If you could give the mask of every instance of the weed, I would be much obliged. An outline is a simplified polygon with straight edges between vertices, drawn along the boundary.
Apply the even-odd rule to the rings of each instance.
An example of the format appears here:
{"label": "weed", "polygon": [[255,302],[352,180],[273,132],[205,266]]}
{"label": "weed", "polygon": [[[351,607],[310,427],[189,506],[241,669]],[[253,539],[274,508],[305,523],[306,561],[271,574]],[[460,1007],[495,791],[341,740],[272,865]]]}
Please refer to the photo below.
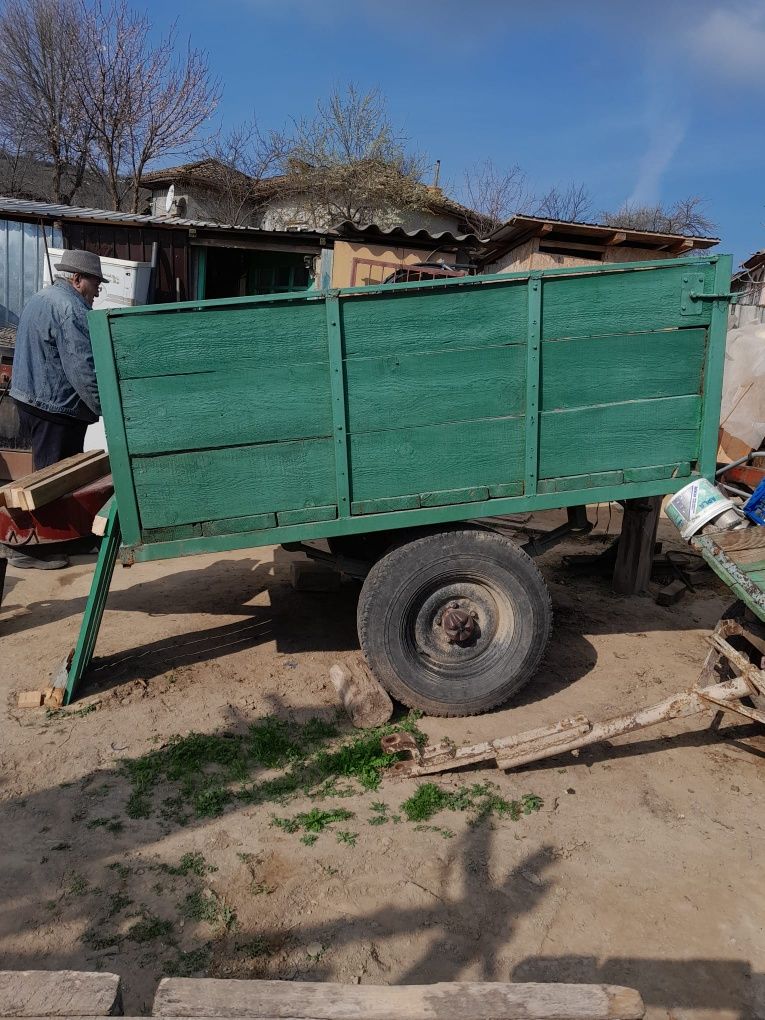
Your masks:
{"label": "weed", "polygon": [[231,931],[236,927],[237,919],[237,915],[235,909],[229,905],[224,901],[221,906],[220,915],[220,922],[226,931]]}
{"label": "weed", "polygon": [[109,903],[108,917],[112,917],[132,904],[133,900],[122,892],[118,892],[111,895]]}
{"label": "weed", "polygon": [[292,818],[286,818],[282,819],[274,817],[271,824],[282,829],[287,832],[294,833],[302,829],[309,833],[319,833],[323,831],[330,825],[338,821],[344,821],[354,817],[354,813],[345,809],[337,809],[324,811],[314,807],[310,812],[299,813]]}
{"label": "weed", "polygon": [[152,812],[150,801],[144,794],[134,789],[128,799],[125,810],[127,815],[132,819],[149,818]]}
{"label": "weed", "polygon": [[171,921],[159,918],[156,914],[146,911],[142,916],[129,930],[126,937],[130,940],[139,943],[149,942],[160,938],[170,940],[173,930],[173,925]]}
{"label": "weed", "polygon": [[107,866],[111,870],[115,871],[121,879],[125,879],[132,874],[132,870],[129,866],[125,865],[120,862],[113,862]]}
{"label": "weed", "polygon": [[387,816],[381,815],[375,815],[367,820],[369,825],[374,826],[379,826],[387,823],[389,819]]}
{"label": "weed", "polygon": [[300,842],[307,846],[312,846],[316,843],[318,839],[318,835],[315,833],[306,833],[301,837]]}
{"label": "weed", "polygon": [[315,789],[310,791],[310,796],[314,799],[321,800],[329,798],[337,798],[341,799],[353,796],[357,793],[352,786],[346,785],[340,786],[335,778],[330,778],[322,783]]}
{"label": "weed", "polygon": [[177,977],[190,977],[195,976],[206,971],[210,961],[211,953],[211,948],[208,943],[203,946],[186,952],[181,951],[175,958],[165,962],[163,970],[166,975]]}
{"label": "weed", "polygon": [[208,865],[202,853],[196,852],[189,852],[182,855],[177,866],[172,866],[165,864],[160,864],[160,870],[168,874],[181,876],[185,877],[191,874],[201,877],[218,870],[215,866]]}
{"label": "weed", "polygon": [[442,838],[447,839],[453,838],[455,834],[452,830],[442,827],[424,824],[419,824],[415,826],[415,831],[420,832],[433,832],[442,836]]}
{"label": "weed", "polygon": [[236,944],[235,949],[237,952],[241,952],[250,957],[258,957],[269,956],[273,953],[273,949],[263,937],[257,936],[247,941]]}
{"label": "weed", "polygon": [[56,709],[46,708],[46,720],[69,718],[80,718],[88,715],[95,711],[99,707],[95,704],[90,704],[77,709]]}
{"label": "weed", "polygon": [[355,847],[358,839],[358,833],[353,832],[346,830],[340,830],[336,832],[337,842],[347,844]]}
{"label": "weed", "polygon": [[113,834],[119,834],[124,828],[124,824],[116,815],[110,818],[102,817],[97,817],[90,820],[87,824],[87,828],[92,829],[99,827],[103,827]]}
{"label": "weed", "polygon": [[219,914],[219,906],[216,896],[205,896],[199,889],[187,894],[180,907],[185,916],[193,921],[203,921],[213,925],[217,922]]}
{"label": "weed", "polygon": [[74,874],[71,879],[68,891],[69,895],[76,896],[82,896],[88,893],[90,890],[89,884],[85,878],[78,874]]}
{"label": "weed", "polygon": [[95,951],[101,951],[119,945],[123,937],[116,933],[104,934],[91,928],[82,933],[81,940],[83,942]]}
{"label": "weed", "polygon": [[427,822],[436,814],[444,810],[472,812],[471,824],[475,824],[493,815],[500,818],[509,816],[514,821],[519,819],[522,814],[528,814],[541,808],[543,801],[535,794],[526,794],[520,801],[507,799],[497,794],[495,784],[485,783],[477,783],[454,792],[447,791],[439,787],[434,783],[425,783],[419,787],[415,794],[402,804],[401,808],[409,821],[420,822]]}
{"label": "weed", "polygon": [[78,823],[84,820],[87,816],[87,810],[81,809],[73,813],[70,820],[74,823]]}
{"label": "weed", "polygon": [[372,817],[368,819],[368,824],[374,826],[379,826],[384,824],[390,820],[388,814],[388,806],[385,802],[376,801],[371,804]]}
{"label": "weed", "polygon": [[59,904],[58,900],[47,900],[45,904],[46,909],[50,911],[56,910]]}
{"label": "weed", "polygon": [[152,888],[156,895],[160,896],[164,894],[165,888],[164,883],[158,882],[153,884]]}
{"label": "weed", "polygon": [[329,865],[321,865],[322,870],[327,876],[332,877],[339,875],[339,869]]}

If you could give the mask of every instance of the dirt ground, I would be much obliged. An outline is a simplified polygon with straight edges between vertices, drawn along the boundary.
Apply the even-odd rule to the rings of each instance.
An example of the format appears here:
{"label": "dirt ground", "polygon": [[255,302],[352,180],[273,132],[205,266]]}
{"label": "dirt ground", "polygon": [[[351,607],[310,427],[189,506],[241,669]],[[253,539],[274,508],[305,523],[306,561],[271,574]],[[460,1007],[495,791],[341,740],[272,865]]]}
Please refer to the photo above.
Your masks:
{"label": "dirt ground", "polygon": [[[605,981],[638,987],[653,1018],[765,1017],[765,882],[762,868],[765,735],[728,717],[718,732],[694,718],[509,774],[482,768],[441,781],[448,790],[490,779],[507,798],[533,793],[544,800],[540,812],[471,825],[466,814],[444,812],[423,828],[408,822],[369,825],[377,801],[395,813],[417,784],[385,780],[379,790],[323,804],[355,813],[341,828],[357,834],[355,845],[328,829],[310,846],[270,821],[313,806],[301,797],[287,806],[233,802],[219,816],[179,820],[172,810],[134,819],[124,810],[131,788],[121,763],[157,749],[175,734],[242,732],[259,717],[332,719],[337,704],[327,675],[332,662],[357,650],[354,582],[333,593],[294,592],[283,553],[271,548],[117,569],[89,683],[69,715],[17,710],[15,692],[43,685],[76,637],[93,567],[92,559],[55,573],[8,571],[0,641],[0,967],[104,969],[123,975],[126,1013],[148,1011],[159,976],[171,972],[387,984],[466,979]],[[731,598],[714,580],[669,609],[647,597],[615,598],[606,578],[573,576],[562,564],[562,554],[598,550],[606,527],[618,530],[618,516],[601,507],[595,535],[559,547],[538,560],[553,593],[554,635],[538,677],[510,707],[475,719],[419,721],[430,737],[471,743],[580,713],[600,717],[645,705],[695,681],[706,650],[704,639]],[[215,909],[185,917],[189,896]],[[671,527],[663,520],[659,537],[673,543]],[[170,805],[177,789],[158,789]]]}

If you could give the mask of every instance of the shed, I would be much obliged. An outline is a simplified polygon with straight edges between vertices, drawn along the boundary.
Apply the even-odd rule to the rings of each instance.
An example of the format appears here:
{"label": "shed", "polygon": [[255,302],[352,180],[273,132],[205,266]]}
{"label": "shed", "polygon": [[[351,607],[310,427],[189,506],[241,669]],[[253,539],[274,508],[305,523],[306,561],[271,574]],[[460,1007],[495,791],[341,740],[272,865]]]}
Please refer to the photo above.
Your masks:
{"label": "shed", "polygon": [[713,247],[720,242],[718,238],[630,229],[591,223],[574,222],[527,215],[515,215],[491,234],[478,249],[477,256],[482,272],[506,272],[608,262],[631,262],[645,259],[670,258]]}

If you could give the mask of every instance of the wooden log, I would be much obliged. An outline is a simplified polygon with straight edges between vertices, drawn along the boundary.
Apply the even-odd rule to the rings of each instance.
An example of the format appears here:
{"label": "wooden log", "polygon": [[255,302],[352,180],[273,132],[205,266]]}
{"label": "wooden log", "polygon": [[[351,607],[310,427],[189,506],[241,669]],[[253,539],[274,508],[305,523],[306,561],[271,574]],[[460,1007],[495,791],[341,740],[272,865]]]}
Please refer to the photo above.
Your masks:
{"label": "wooden log", "polygon": [[120,979],[118,975],[110,973],[92,973],[69,970],[57,971],[28,970],[24,971],[0,971],[0,1017],[96,1017],[122,1014]]}
{"label": "wooden log", "polygon": [[108,453],[101,451],[98,455],[66,468],[48,477],[23,486],[22,497],[27,510],[37,509],[72,491],[109,473],[110,468]]}
{"label": "wooden log", "polygon": [[636,499],[626,500],[624,504],[624,515],[618,545],[613,577],[613,589],[617,594],[631,595],[643,592],[648,588],[653,560],[655,542],[662,497],[657,496],[644,499]]}
{"label": "wooden log", "polygon": [[611,1020],[644,1017],[642,998],[636,990],[619,986],[590,984],[457,982],[418,986],[366,986],[274,981],[165,978],[160,983],[154,1000],[153,1013],[155,1017],[194,1017],[281,1018],[296,1020],[420,1020],[586,1020]]}
{"label": "wooden log", "polygon": [[17,700],[17,707],[21,709],[38,708],[42,706],[45,695],[44,690],[27,690],[19,693]]}
{"label": "wooden log", "polygon": [[387,692],[371,674],[363,662],[359,661],[352,668],[335,663],[330,669],[330,678],[353,725],[361,729],[372,729],[389,721],[393,712],[393,704]]}

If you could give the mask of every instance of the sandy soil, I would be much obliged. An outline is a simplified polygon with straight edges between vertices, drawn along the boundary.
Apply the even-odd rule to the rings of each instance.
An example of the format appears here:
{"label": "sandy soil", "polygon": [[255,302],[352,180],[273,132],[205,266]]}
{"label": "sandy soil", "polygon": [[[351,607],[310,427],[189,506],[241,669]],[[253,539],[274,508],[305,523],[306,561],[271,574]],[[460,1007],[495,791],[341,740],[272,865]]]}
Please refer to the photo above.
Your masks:
{"label": "sandy soil", "polygon": [[[393,984],[463,979],[609,981],[639,988],[652,1018],[765,1017],[765,883],[762,870],[765,736],[729,718],[717,733],[692,719],[508,775],[484,768],[443,781],[450,788],[490,778],[506,797],[533,792],[545,801],[540,813],[471,827],[464,815],[448,813],[433,820],[455,836],[406,823],[370,827],[370,803],[384,800],[393,812],[416,787],[411,780],[337,802],[355,813],[356,846],[339,843],[326,831],[312,847],[269,825],[274,811],[284,816],[311,806],[301,799],[288,807],[231,805],[220,817],[179,824],[168,818],[130,819],[124,812],[130,788],[119,763],[154,750],[174,734],[241,732],[257,717],[272,713],[284,718],[332,717],[336,704],[327,674],[333,660],[356,649],[354,583],[333,594],[294,592],[283,560],[270,548],[117,570],[98,646],[94,673],[77,706],[95,710],[65,716],[15,709],[15,691],[42,686],[75,639],[92,571],[92,559],[57,574],[10,571],[0,622],[0,797],[0,967],[100,969],[121,973],[127,1012],[147,1011],[160,974],[178,966],[197,973]],[[512,706],[487,716],[463,720],[421,720],[429,736],[465,742],[502,735],[580,712],[597,717],[645,705],[695,681],[705,653],[704,638],[731,597],[713,582],[672,608],[659,608],[651,598],[614,598],[605,579],[573,577],[561,564],[562,553],[597,550],[598,536],[560,547],[539,561],[553,594],[554,635],[539,676]],[[236,918],[232,926],[185,919],[180,905],[194,889]],[[104,933],[126,931],[143,912],[166,923],[144,940],[105,945]],[[201,877],[166,872],[193,851],[217,869]],[[601,508],[600,531],[610,522]]]}

